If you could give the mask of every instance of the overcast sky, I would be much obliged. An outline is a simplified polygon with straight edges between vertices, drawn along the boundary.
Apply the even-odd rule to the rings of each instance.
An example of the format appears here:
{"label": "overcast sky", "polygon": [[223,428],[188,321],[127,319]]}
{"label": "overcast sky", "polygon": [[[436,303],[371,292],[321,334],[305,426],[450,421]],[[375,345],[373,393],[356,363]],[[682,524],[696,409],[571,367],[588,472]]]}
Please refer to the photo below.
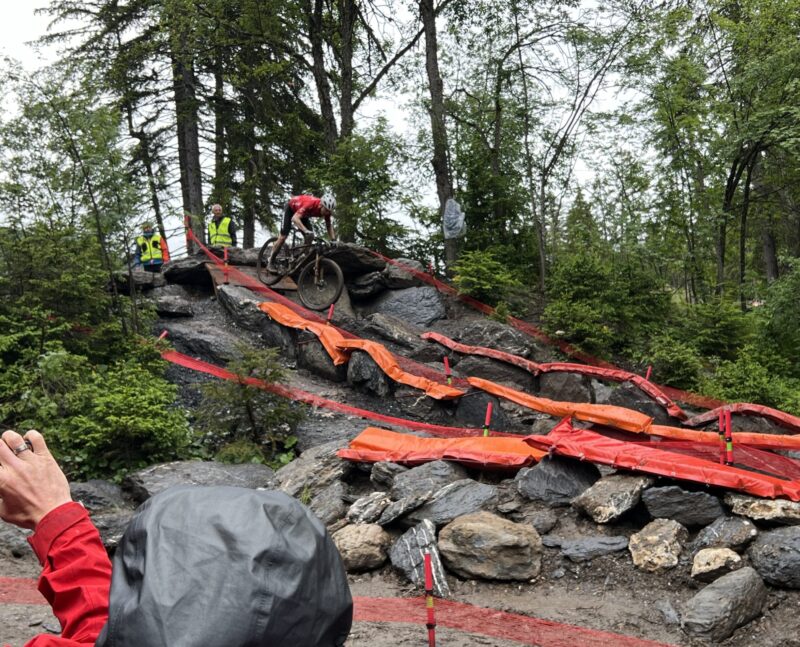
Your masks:
{"label": "overcast sky", "polygon": [[34,14],[35,9],[45,7],[49,4],[49,0],[0,0],[0,50],[4,54],[21,61],[27,70],[32,70],[42,65],[42,57],[27,43],[38,38],[46,33],[48,17]]}

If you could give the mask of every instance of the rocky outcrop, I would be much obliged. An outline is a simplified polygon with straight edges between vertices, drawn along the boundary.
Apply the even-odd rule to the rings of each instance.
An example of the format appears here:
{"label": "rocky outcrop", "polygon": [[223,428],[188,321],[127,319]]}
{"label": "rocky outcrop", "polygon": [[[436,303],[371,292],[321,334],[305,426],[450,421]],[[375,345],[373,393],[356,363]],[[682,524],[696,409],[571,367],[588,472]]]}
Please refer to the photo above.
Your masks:
{"label": "rocky outcrop", "polygon": [[427,327],[432,323],[446,316],[444,304],[441,297],[434,287],[424,286],[384,292],[374,300],[361,307],[362,315],[377,313],[395,316],[416,326]]}
{"label": "rocky outcrop", "polygon": [[381,397],[386,397],[394,390],[394,384],[377,363],[364,351],[353,351],[346,368],[346,376],[347,382],[351,387],[365,391]]}
{"label": "rocky outcrop", "polygon": [[638,568],[650,572],[661,572],[673,568],[678,565],[682,548],[688,537],[688,530],[676,521],[664,519],[657,519],[646,526],[639,532],[631,536],[628,547],[634,563]]}
{"label": "rocky outcrop", "polygon": [[783,588],[800,589],[800,526],[785,527],[761,533],[751,546],[748,552],[753,566],[762,578],[770,584]]}
{"label": "rocky outcrop", "polygon": [[338,458],[336,452],[342,447],[340,442],[332,442],[314,448],[305,452],[297,459],[281,468],[275,475],[280,490],[302,501],[307,501],[336,481],[341,480],[351,469],[351,464]]}
{"label": "rocky outcrop", "polygon": [[427,503],[407,515],[407,520],[413,524],[427,518],[438,527],[449,523],[458,517],[476,512],[493,506],[496,501],[496,488],[492,485],[480,483],[470,479],[463,479],[449,484],[437,491]]}
{"label": "rocky outcrop", "polygon": [[459,465],[443,461],[433,461],[396,474],[394,478],[390,493],[392,499],[396,501],[411,496],[417,496],[437,492],[445,486],[468,477],[465,469]]}
{"label": "rocky outcrop", "polygon": [[574,402],[591,402],[592,396],[589,379],[585,376],[576,373],[560,372],[542,373],[537,379],[538,383],[538,395],[559,401]]}

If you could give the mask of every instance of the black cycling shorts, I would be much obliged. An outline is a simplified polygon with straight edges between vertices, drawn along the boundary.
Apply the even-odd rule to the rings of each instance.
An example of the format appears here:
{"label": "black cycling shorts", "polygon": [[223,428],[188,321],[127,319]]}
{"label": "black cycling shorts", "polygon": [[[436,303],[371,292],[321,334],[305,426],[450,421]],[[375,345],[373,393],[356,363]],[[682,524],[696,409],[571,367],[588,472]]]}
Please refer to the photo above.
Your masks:
{"label": "black cycling shorts", "polygon": [[[290,232],[292,225],[292,220],[294,213],[289,204],[289,201],[285,205],[284,214],[280,234],[287,237]],[[301,222],[306,229],[313,230],[308,216],[301,218]]]}

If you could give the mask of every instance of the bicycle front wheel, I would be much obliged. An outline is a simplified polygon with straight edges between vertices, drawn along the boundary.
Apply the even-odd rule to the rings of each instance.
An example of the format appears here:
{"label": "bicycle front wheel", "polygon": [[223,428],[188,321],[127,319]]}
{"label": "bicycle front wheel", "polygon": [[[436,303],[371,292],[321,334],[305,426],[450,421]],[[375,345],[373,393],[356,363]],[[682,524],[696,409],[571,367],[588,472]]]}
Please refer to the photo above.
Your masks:
{"label": "bicycle front wheel", "polygon": [[332,260],[324,257],[319,259],[318,265],[312,261],[303,268],[298,278],[297,283],[298,294],[303,304],[307,307],[314,310],[322,310],[328,307],[338,299],[341,294],[344,284],[343,274],[338,264]]}
{"label": "bicycle front wheel", "polygon": [[257,276],[266,286],[271,286],[277,283],[288,273],[292,259],[289,247],[286,241],[284,243],[273,262],[276,272],[270,272],[266,269],[275,243],[278,237],[272,237],[265,242],[259,253],[257,264]]}

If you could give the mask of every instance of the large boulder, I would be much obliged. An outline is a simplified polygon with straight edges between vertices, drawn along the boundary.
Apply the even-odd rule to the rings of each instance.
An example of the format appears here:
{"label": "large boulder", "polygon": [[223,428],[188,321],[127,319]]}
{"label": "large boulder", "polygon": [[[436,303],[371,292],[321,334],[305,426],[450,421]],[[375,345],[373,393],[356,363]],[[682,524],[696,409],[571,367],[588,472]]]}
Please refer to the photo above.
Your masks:
{"label": "large boulder", "polygon": [[339,480],[335,480],[325,487],[317,491],[309,503],[309,508],[325,526],[330,526],[334,524],[345,517],[347,510],[347,506],[343,498],[347,495],[345,486],[343,482]]}
{"label": "large boulder", "polygon": [[[400,267],[392,263],[387,263],[382,273],[384,284],[390,289],[402,289],[422,285],[421,281],[411,273]],[[426,268],[418,261],[399,257],[396,261],[406,267],[419,272],[424,272]]]}
{"label": "large boulder", "polygon": [[479,483],[471,479],[463,479],[445,486],[435,493],[429,502],[415,510],[407,516],[407,520],[412,523],[416,523],[424,519],[430,519],[437,527],[449,523],[458,517],[476,512],[493,506],[496,502],[497,494],[495,486],[487,484]]}
{"label": "large boulder", "polygon": [[351,297],[354,301],[364,301],[376,296],[386,289],[381,272],[374,271],[356,277],[346,282],[347,288]]}
{"label": "large boulder", "polygon": [[706,582],[710,582],[743,566],[743,560],[738,554],[728,548],[706,548],[701,550],[694,556],[692,566],[691,577],[696,580]]}
{"label": "large boulder", "polygon": [[663,572],[678,565],[682,548],[688,537],[688,532],[686,528],[676,521],[665,519],[657,519],[646,526],[639,532],[631,536],[628,547],[635,565],[641,569],[650,572]]}
{"label": "large boulder", "polygon": [[445,317],[446,313],[443,300],[435,288],[428,286],[386,291],[363,308],[363,314],[381,313],[395,316],[416,326],[426,327],[435,321]]}
{"label": "large boulder", "polygon": [[108,511],[96,514],[92,514],[92,522],[98,530],[103,544],[107,551],[112,552],[116,549],[134,514],[133,508]]}
{"label": "large boulder", "polygon": [[161,327],[169,333],[169,339],[177,350],[184,353],[215,364],[225,364],[240,357],[240,336],[229,330],[219,326],[217,322],[192,320],[161,320]]}
{"label": "large boulder", "polygon": [[687,527],[700,526],[706,526],[718,518],[724,516],[724,511],[718,498],[705,492],[691,492],[676,486],[666,486],[647,489],[642,496],[642,500],[651,516],[655,518],[663,518],[672,519]]}
{"label": "large boulder", "polygon": [[520,390],[532,390],[534,379],[530,372],[508,363],[477,355],[466,355],[456,365],[456,369],[460,375],[477,377],[511,386]]}
{"label": "large boulder", "polygon": [[419,587],[424,588],[425,582],[425,555],[430,553],[431,559],[433,582],[433,593],[438,597],[447,597],[451,594],[441,561],[436,541],[435,527],[432,522],[425,520],[418,525],[409,529],[406,533],[394,542],[389,551],[389,557],[394,568],[401,572],[413,583]]}
{"label": "large boulder", "polygon": [[274,321],[257,307],[261,301],[250,291],[238,286],[226,285],[228,286],[219,286],[217,293],[219,301],[236,321],[237,325],[247,330],[260,333],[263,341],[268,346],[280,348],[283,353],[290,357],[294,357],[296,353],[298,333],[295,329],[286,327]]}
{"label": "large boulder", "polygon": [[368,524],[376,522],[381,516],[385,509],[391,502],[390,496],[383,492],[374,492],[366,496],[360,498],[353,503],[348,511],[346,516],[349,523],[354,524]]}
{"label": "large boulder", "polygon": [[202,253],[193,255],[171,261],[164,266],[162,270],[163,275],[167,282],[174,284],[192,285],[199,286],[210,289],[212,286],[211,276],[206,267],[206,263],[210,260]]}
{"label": "large boulder", "polygon": [[32,555],[32,551],[27,539],[31,535],[32,531],[23,529],[13,525],[5,523],[0,523],[0,557],[12,557],[19,558]]}
{"label": "large boulder", "polygon": [[783,588],[800,589],[800,527],[794,526],[762,532],[751,545],[748,551],[753,567],[769,583]]}
{"label": "large boulder", "polygon": [[115,272],[113,276],[114,282],[118,291],[123,294],[129,295],[131,292],[130,284],[132,284],[135,291],[140,292],[150,291],[156,288],[160,288],[166,285],[166,280],[163,274],[159,273],[148,272],[141,269],[135,269],[129,274],[125,271]]}
{"label": "large boulder", "polygon": [[372,524],[364,524],[360,525],[348,525],[333,534],[332,538],[342,557],[347,572],[360,572],[378,568],[386,562],[388,556],[387,552],[392,542],[391,535],[378,525]]}
{"label": "large boulder", "polygon": [[370,479],[374,484],[388,488],[393,486],[395,477],[399,474],[408,471],[409,468],[396,463],[380,461],[373,464],[370,475]]}
{"label": "large boulder", "polygon": [[470,390],[466,395],[457,399],[454,417],[457,422],[466,427],[481,428],[485,422],[488,405],[492,403],[492,414],[490,422],[490,429],[500,431],[508,430],[510,426],[509,420],[496,397],[479,390]]}
{"label": "large boulder", "polygon": [[238,465],[221,463],[212,461],[177,461],[153,466],[132,473],[126,476],[122,483],[122,488],[136,503],[140,503],[168,488],[177,485],[200,485],[204,486],[223,485],[251,488],[274,488],[276,474],[267,466],[255,464],[244,464]]}
{"label": "large boulder", "polygon": [[783,499],[764,499],[737,493],[727,493],[724,498],[726,505],[730,506],[734,514],[750,518],[756,521],[787,525],[800,525],[800,503]]}
{"label": "large boulder", "polygon": [[574,373],[560,371],[543,373],[537,378],[539,395],[559,401],[589,403],[592,399],[589,377]]}
{"label": "large boulder", "polygon": [[541,567],[541,540],[537,532],[528,525],[514,523],[488,512],[483,511],[459,517],[441,530],[438,544],[441,555],[448,569],[465,578],[478,578],[492,580],[528,580],[537,576]]}
{"label": "large boulder", "polygon": [[[662,406],[632,383],[627,382],[617,386],[611,391],[607,401],[596,400],[598,404],[610,404],[638,411],[653,418],[656,424],[668,425],[673,424],[673,420]],[[595,395],[597,398],[597,391]]]}
{"label": "large boulder", "polygon": [[608,523],[617,519],[637,505],[640,500],[642,491],[654,483],[653,478],[623,474],[613,474],[602,478],[595,483],[571,502],[572,506],[593,519],[596,523]]}
{"label": "large boulder", "polygon": [[447,485],[467,478],[466,470],[458,464],[442,461],[433,461],[395,474],[390,493],[392,499],[396,501],[411,496],[437,492]]}
{"label": "large boulder", "polygon": [[459,323],[457,333],[451,335],[459,341],[468,345],[487,347],[503,351],[526,358],[530,357],[534,344],[529,336],[517,330],[510,325],[489,319],[481,318],[465,325]]}
{"label": "large boulder", "polygon": [[758,535],[758,530],[750,520],[739,517],[724,516],[718,518],[712,523],[700,531],[692,544],[693,552],[708,548],[729,548],[735,551],[739,551],[747,547]]}
{"label": "large boulder", "polygon": [[719,578],[688,601],[685,607],[682,618],[682,629],[692,635],[716,642],[722,641],[731,636],[736,629],[760,615],[767,598],[767,590],[757,572],[748,566]]}
{"label": "large boulder", "polygon": [[346,277],[353,277],[358,276],[372,272],[381,272],[386,266],[386,262],[372,253],[366,248],[350,243],[341,243],[328,252],[327,256],[334,260],[340,267]]}
{"label": "large boulder", "polygon": [[394,383],[368,353],[361,351],[353,351],[347,366],[347,383],[353,387],[376,395],[380,397],[385,397],[391,394],[394,387]]}
{"label": "large boulder", "polygon": [[543,458],[535,467],[521,469],[515,480],[519,493],[528,499],[539,500],[553,506],[566,506],[576,497],[580,495],[595,483],[600,477],[600,473],[594,465],[570,459],[553,456]]}
{"label": "large boulder", "polygon": [[313,448],[305,452],[298,458],[281,468],[275,475],[279,485],[279,489],[289,495],[302,500],[309,500],[336,481],[340,480],[348,474],[352,468],[351,463],[341,460],[336,453],[342,446],[342,442],[334,441]]}
{"label": "large boulder", "polygon": [[384,526],[391,524],[423,505],[431,498],[432,494],[428,491],[423,493],[410,495],[389,503],[383,511],[376,523],[379,525]]}
{"label": "large boulder", "polygon": [[84,482],[76,482],[70,483],[70,492],[73,500],[79,502],[92,514],[97,513],[132,508],[131,504],[125,497],[122,489],[119,485],[100,479],[94,479]]}
{"label": "large boulder", "polygon": [[335,382],[344,382],[347,378],[348,368],[347,364],[335,365],[328,352],[316,336],[310,333],[302,333],[298,336],[297,351],[296,349],[298,367],[303,368],[319,376]]}

